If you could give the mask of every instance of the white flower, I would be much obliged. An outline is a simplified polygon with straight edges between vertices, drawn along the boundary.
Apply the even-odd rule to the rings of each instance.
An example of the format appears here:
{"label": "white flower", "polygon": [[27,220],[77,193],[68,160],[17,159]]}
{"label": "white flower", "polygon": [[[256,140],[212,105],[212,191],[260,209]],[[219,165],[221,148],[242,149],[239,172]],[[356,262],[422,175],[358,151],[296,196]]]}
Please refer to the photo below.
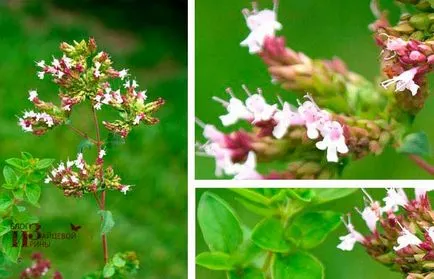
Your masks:
{"label": "white flower", "polygon": [[103,103],[96,103],[95,102],[94,107],[96,110],[101,110],[102,104]]}
{"label": "white flower", "polygon": [[225,140],[225,135],[217,129],[216,129],[214,125],[205,124],[203,128],[203,135],[206,139],[211,141],[211,142],[220,144],[224,144]]}
{"label": "white flower", "polygon": [[97,79],[98,78],[101,76],[100,70],[99,70],[101,66],[101,63],[99,62],[95,62],[94,64],[95,66],[94,75]]}
{"label": "white flower", "polygon": [[407,89],[411,91],[412,95],[414,96],[417,94],[419,87],[414,81],[414,78],[418,71],[418,67],[416,67],[402,73],[398,76],[393,77],[392,79],[386,80],[381,83],[382,86],[386,89],[391,85],[396,83],[396,85],[395,92],[399,92],[407,90]]}
{"label": "white flower", "polygon": [[74,183],[78,183],[79,181],[79,179],[75,176],[74,175],[70,177],[71,181]]}
{"label": "white flower", "polygon": [[427,230],[426,230],[428,234],[431,239],[431,241],[433,241],[434,243],[434,226],[429,227]]}
{"label": "white flower", "polygon": [[418,202],[420,202],[426,195],[428,191],[430,191],[434,190],[434,187],[429,187],[431,188],[415,188],[415,197]]}
{"label": "white flower", "polygon": [[70,111],[71,109],[71,105],[66,105],[61,108],[66,111]]}
{"label": "white flower", "polygon": [[397,239],[398,246],[395,246],[393,247],[395,251],[397,251],[406,247],[409,245],[420,245],[422,242],[418,237],[413,234],[408,230],[404,228],[403,229],[400,236]]}
{"label": "white flower", "polygon": [[223,148],[216,143],[212,143],[205,145],[203,148],[206,154],[206,155],[214,157],[216,165],[215,174],[218,177],[224,174],[233,174],[233,165],[234,165],[231,158],[231,151],[225,148]]}
{"label": "white flower", "polygon": [[353,225],[351,223],[350,219],[349,219],[347,224],[342,218],[342,221],[346,227],[349,233],[349,234],[340,237],[338,238],[342,241],[341,242],[337,247],[339,249],[345,251],[349,251],[353,250],[354,246],[357,242],[362,243],[363,243],[364,239],[364,238],[360,233],[355,230]]}
{"label": "white flower", "polygon": [[129,185],[122,185],[121,189],[120,190],[125,196],[126,194],[130,189],[131,186]]}
{"label": "white flower", "polygon": [[78,153],[77,155],[77,159],[75,160],[75,164],[78,169],[83,170],[84,168],[84,160],[83,155],[82,153]]}
{"label": "white flower", "polygon": [[106,151],[103,149],[102,149],[99,151],[98,158],[101,159],[106,155]]}
{"label": "white flower", "polygon": [[120,80],[124,80],[124,79],[128,74],[128,69],[124,69],[120,71],[119,72],[119,77],[122,79]]}
{"label": "white flower", "polygon": [[[224,127],[225,126],[229,126],[234,124],[240,120],[243,119],[248,119],[254,116],[252,116],[252,115],[242,101],[234,97],[232,97],[229,101],[229,103],[225,102],[228,114],[219,117]],[[216,98],[213,99],[218,100],[221,102],[224,102]]]}
{"label": "white flower", "polygon": [[131,88],[132,87],[133,88],[137,88],[139,86],[137,82],[135,81],[137,80],[132,80]]}
{"label": "white flower", "polygon": [[63,184],[65,184],[69,182],[66,176],[63,176],[61,182]]}
{"label": "white flower", "polygon": [[40,62],[36,62],[36,64],[38,67],[45,68],[45,61],[43,60],[38,61]]}
{"label": "white flower", "polygon": [[129,80],[126,80],[124,84],[124,88],[128,88],[127,89],[131,87],[131,85],[129,84],[131,84]]}
{"label": "white flower", "polygon": [[133,125],[138,125],[142,119],[144,117],[141,115],[137,115],[134,120],[133,123]]}
{"label": "white flower", "polygon": [[305,102],[299,106],[298,111],[300,115],[305,121],[307,132],[307,136],[311,139],[315,139],[319,137],[320,132],[322,128],[326,122],[330,121],[330,115],[325,111],[320,109],[316,104],[311,97],[307,95],[306,97],[310,100]]}
{"label": "white flower", "polygon": [[362,217],[366,223],[366,224],[371,231],[371,232],[375,232],[376,230],[376,225],[379,219],[378,210],[373,209],[371,206],[367,206],[361,213]]}
{"label": "white flower", "polygon": [[53,57],[52,65],[57,68],[60,68],[60,64],[59,60]]}
{"label": "white flower", "polygon": [[37,99],[38,94],[36,90],[30,90],[29,93],[29,101],[33,102],[36,97]]}
{"label": "white flower", "polygon": [[62,59],[65,64],[65,66],[69,69],[71,68],[73,60],[65,55],[63,55]]}
{"label": "white flower", "polygon": [[262,95],[258,94],[254,94],[250,96],[249,96],[246,101],[246,106],[249,111],[253,114],[253,123],[270,120],[276,111],[277,109],[277,105],[268,105]]}
{"label": "white flower", "polygon": [[45,72],[44,71],[41,71],[37,72],[37,75],[39,79],[43,80],[45,76]]}
{"label": "white flower", "polygon": [[31,124],[28,125],[24,119],[20,118],[19,121],[19,125],[25,133],[26,132],[33,132],[33,128]]}
{"label": "white flower", "polygon": [[278,139],[279,139],[283,138],[287,131],[290,126],[296,124],[304,124],[304,121],[297,112],[292,109],[290,104],[286,102],[283,104],[283,108],[281,111],[277,111],[272,118],[276,121],[277,125],[273,128],[273,136]]}
{"label": "white flower", "polygon": [[74,161],[69,161],[69,159],[66,163],[67,168],[71,168],[75,163]]}
{"label": "white flower", "polygon": [[275,10],[270,10],[266,9],[259,12],[255,10],[250,14],[245,13],[246,21],[247,25],[251,32],[246,39],[241,42],[241,46],[247,46],[251,54],[257,53],[261,51],[263,46],[264,41],[266,37],[273,37],[276,31],[281,29],[282,25],[277,21],[277,16]]}
{"label": "white flower", "polygon": [[257,180],[262,179],[262,177],[256,170],[256,156],[254,152],[250,151],[246,160],[243,164],[239,164],[239,163],[233,165],[232,168],[232,172],[235,174],[234,179],[237,180]]}
{"label": "white flower", "polygon": [[48,176],[47,176],[44,181],[45,184],[49,184],[52,180],[52,178]]}
{"label": "white flower", "polygon": [[64,76],[64,72],[63,72],[59,70],[57,73],[57,77],[60,79]]}
{"label": "white flower", "polygon": [[382,200],[387,204],[382,208],[382,212],[387,212],[391,211],[395,212],[398,211],[400,205],[401,206],[403,207],[408,204],[408,199],[403,189],[399,188],[398,189],[392,188],[389,189],[387,189],[387,196]]}
{"label": "white flower", "polygon": [[337,153],[346,154],[349,150],[347,146],[345,138],[343,134],[343,129],[340,123],[336,121],[332,121],[324,124],[321,130],[321,133],[323,137],[323,140],[316,143],[316,147],[321,150],[327,150],[327,162],[338,162],[339,160]]}

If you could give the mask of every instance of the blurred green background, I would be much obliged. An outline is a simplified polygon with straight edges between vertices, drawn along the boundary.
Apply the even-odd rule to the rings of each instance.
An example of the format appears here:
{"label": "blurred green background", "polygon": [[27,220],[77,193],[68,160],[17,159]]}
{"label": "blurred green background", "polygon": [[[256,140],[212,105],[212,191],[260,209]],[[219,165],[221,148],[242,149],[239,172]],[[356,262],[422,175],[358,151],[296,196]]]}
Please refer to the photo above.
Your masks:
{"label": "blurred green background", "polygon": [[[214,1],[196,0],[196,100],[195,115],[204,122],[213,124],[225,131],[231,131],[231,127],[224,129],[219,121],[218,116],[224,113],[224,107],[211,100],[212,95],[228,99],[224,89],[231,86],[239,97],[244,95],[241,85],[245,84],[252,89],[261,87],[270,102],[277,93],[287,100],[295,100],[294,95],[270,83],[271,78],[260,58],[248,54],[248,49],[239,45],[249,32],[241,12],[242,8],[251,8],[249,0],[220,0],[217,6]],[[307,1],[280,1],[278,17],[284,28],[277,34],[286,36],[288,45],[297,51],[302,51],[312,58],[327,59],[338,56],[344,60],[352,71],[359,73],[372,80],[379,74],[378,51],[367,25],[375,20],[369,9],[369,0],[358,1],[336,0],[325,1],[309,0]],[[348,165],[343,174],[343,179],[426,179],[431,177],[418,168],[405,156],[398,154],[390,147],[380,157],[369,156]],[[417,117],[414,127],[414,131],[422,130],[426,132],[432,144],[434,144],[434,128],[431,122],[434,116],[434,98],[429,98],[425,107]],[[214,179],[214,163],[212,159],[197,156],[196,161],[196,179]],[[381,0],[382,7],[389,9],[393,23],[399,18],[399,9],[394,5],[392,0]],[[273,4],[271,0],[258,0],[259,8],[271,8]],[[202,130],[196,127],[196,140],[203,143]],[[275,163],[274,168],[283,169],[285,165]]]}
{"label": "blurred green background", "polygon": [[[41,98],[45,100],[56,100],[57,88],[47,80],[39,81],[36,76],[35,60],[51,61],[52,55],[60,57],[59,42],[85,39],[94,36],[100,48],[111,54],[116,69],[129,68],[132,75],[136,77],[142,89],[148,89],[149,100],[162,96],[167,103],[156,115],[162,121],[154,127],[138,126],[129,136],[126,143],[109,152],[107,159],[127,184],[135,185],[134,189],[125,196],[121,193],[109,192],[107,198],[107,209],[113,212],[116,225],[108,237],[110,253],[132,250],[136,251],[142,264],[138,278],[186,278],[187,221],[187,162],[186,158],[187,88],[187,0],[139,1],[135,0],[101,1],[82,0],[74,1],[36,1],[0,0],[0,161],[20,155],[20,151],[27,151],[38,157],[47,157],[62,160],[75,157],[80,139],[64,127],[60,127],[41,137],[23,133],[17,125],[17,117],[24,110],[33,107],[27,99],[29,89],[37,88]],[[51,186],[44,186],[40,208],[34,212],[40,217],[43,232],[61,232],[70,231],[70,223],[82,226],[78,241],[54,241],[49,248],[35,249],[45,254],[52,262],[54,268],[59,270],[68,278],[79,278],[86,273],[102,268],[102,254],[99,234],[100,224],[95,201],[90,196],[82,199],[64,198],[62,192]],[[72,120],[73,124],[90,132],[93,128],[87,109],[79,107]],[[23,261],[13,270],[16,274],[31,263],[28,259],[32,249],[24,249]],[[111,115],[103,115],[102,119]]]}
{"label": "blurred green background", "polygon": [[[353,251],[345,252],[335,248],[340,242],[338,237],[348,233],[343,223],[337,230],[331,233],[323,243],[311,251],[325,266],[325,279],[375,279],[379,278],[386,279],[399,279],[404,278],[397,272],[391,271],[387,268],[373,260],[364,250],[362,246],[357,244]],[[344,198],[317,207],[315,208],[326,210],[333,210],[345,214],[351,212],[353,217],[352,222],[357,230],[363,234],[368,234],[369,230],[360,215],[355,211],[354,207],[363,208],[364,204],[362,191],[357,191],[352,194]],[[213,192],[221,197],[233,207],[240,218],[241,222],[252,229],[262,218],[246,210],[240,203],[235,200],[236,194],[230,190],[224,189],[196,189],[196,206],[202,194],[207,191]],[[196,277],[199,279],[226,279],[225,272],[212,271],[196,265]],[[196,221],[196,254],[210,250],[205,243],[198,223]],[[386,189],[366,189],[374,199],[381,200],[385,197]],[[410,199],[414,197],[413,190],[407,189],[407,193]]]}

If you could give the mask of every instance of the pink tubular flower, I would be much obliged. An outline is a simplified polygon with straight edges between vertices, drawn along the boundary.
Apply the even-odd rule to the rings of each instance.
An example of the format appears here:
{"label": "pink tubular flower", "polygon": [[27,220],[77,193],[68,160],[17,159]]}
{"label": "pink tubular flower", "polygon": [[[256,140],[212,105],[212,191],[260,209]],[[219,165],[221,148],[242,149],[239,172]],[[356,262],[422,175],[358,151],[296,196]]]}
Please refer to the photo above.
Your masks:
{"label": "pink tubular flower", "polygon": [[298,109],[300,116],[304,119],[307,130],[307,136],[311,139],[316,139],[320,136],[320,131],[325,123],[330,120],[330,115],[325,111],[320,109],[310,96],[306,96],[310,101],[305,101]]}
{"label": "pink tubular flower", "polygon": [[234,179],[237,180],[259,180],[264,178],[256,171],[256,156],[255,154],[252,150],[248,155],[246,161],[242,164],[237,163],[232,166],[232,172],[235,174]]}
{"label": "pink tubular flower", "polygon": [[344,135],[343,134],[343,129],[340,123],[336,121],[332,121],[330,122],[326,122],[323,127],[320,127],[321,133],[323,140],[316,143],[316,147],[321,150],[327,150],[327,161],[332,162],[338,162],[339,159],[337,154],[338,152],[344,154],[348,152],[349,150],[346,144]]}

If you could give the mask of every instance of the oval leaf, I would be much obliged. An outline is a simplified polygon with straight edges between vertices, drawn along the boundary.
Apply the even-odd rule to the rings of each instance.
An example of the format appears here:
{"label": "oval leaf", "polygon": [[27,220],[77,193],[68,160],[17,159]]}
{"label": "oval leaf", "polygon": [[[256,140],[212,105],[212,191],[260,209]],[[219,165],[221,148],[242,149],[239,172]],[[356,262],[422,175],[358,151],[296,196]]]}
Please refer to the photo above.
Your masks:
{"label": "oval leaf", "polygon": [[270,199],[262,195],[254,190],[241,188],[232,188],[230,190],[240,195],[246,199],[250,201],[258,203],[266,206],[270,204]]}
{"label": "oval leaf", "polygon": [[419,133],[415,133],[407,135],[404,139],[402,145],[396,150],[400,153],[409,154],[413,154],[421,156],[429,156],[431,152],[429,142],[427,135],[423,132],[417,132]]}
{"label": "oval leaf", "polygon": [[315,247],[323,242],[326,238],[328,234],[337,228],[340,224],[340,218],[341,214],[336,212],[330,211],[324,211],[320,212],[310,212],[302,214],[295,218],[286,231],[286,237],[292,242],[299,247],[305,249],[310,249]]}
{"label": "oval leaf", "polygon": [[5,162],[11,166],[16,168],[18,169],[22,169],[24,168],[22,160],[17,158],[9,158],[11,159],[7,159]]}
{"label": "oval leaf", "polygon": [[55,159],[42,159],[38,161],[36,165],[36,169],[41,170],[41,169],[45,169],[49,167],[53,164],[54,160]]}
{"label": "oval leaf", "polygon": [[219,252],[206,252],[199,254],[196,258],[196,264],[212,270],[231,270],[234,268],[233,265],[234,264],[231,258],[231,256],[225,253]]}
{"label": "oval leaf", "polygon": [[3,236],[2,241],[2,248],[4,253],[10,261],[16,263],[21,251],[22,245],[22,232],[20,231],[16,231],[15,233],[16,238],[14,240],[13,233],[14,232],[9,232]]}
{"label": "oval leaf", "polygon": [[211,251],[218,251],[227,253],[231,253],[236,250],[243,240],[243,234],[240,223],[233,210],[225,201],[212,193],[206,192],[202,196],[199,202],[197,211],[198,221],[200,227],[205,241]]}
{"label": "oval leaf", "polygon": [[33,184],[28,184],[25,189],[25,193],[27,198],[30,203],[36,206],[38,206],[38,202],[41,194],[41,188],[39,185]]}
{"label": "oval leaf", "polygon": [[328,202],[345,197],[357,191],[359,189],[355,188],[324,188],[326,189],[319,188],[315,188],[311,190],[314,192],[314,196],[313,201],[314,203],[319,204]]}
{"label": "oval leaf", "polygon": [[290,248],[289,244],[285,241],[284,237],[284,233],[282,225],[280,221],[274,218],[269,219],[265,219],[258,224],[256,226],[253,230],[251,238],[254,243],[258,246],[266,250],[270,251],[283,253],[288,252]]}
{"label": "oval leaf", "polygon": [[322,265],[315,257],[308,253],[300,251],[296,253],[285,256],[280,255],[276,255],[272,270],[273,275],[272,278],[275,279],[320,279],[324,278],[324,269]]}
{"label": "oval leaf", "polygon": [[115,224],[111,211],[105,210],[101,210],[97,212],[99,213],[97,214],[101,215],[102,219],[101,228],[101,235],[103,235],[109,233],[114,226]]}
{"label": "oval leaf", "polygon": [[228,279],[264,279],[265,277],[261,271],[257,269],[251,268],[246,268],[248,269],[233,271],[228,273]]}
{"label": "oval leaf", "polygon": [[5,166],[3,169],[3,175],[6,183],[10,185],[12,185],[16,183],[18,179],[18,178],[14,170],[9,166]]}

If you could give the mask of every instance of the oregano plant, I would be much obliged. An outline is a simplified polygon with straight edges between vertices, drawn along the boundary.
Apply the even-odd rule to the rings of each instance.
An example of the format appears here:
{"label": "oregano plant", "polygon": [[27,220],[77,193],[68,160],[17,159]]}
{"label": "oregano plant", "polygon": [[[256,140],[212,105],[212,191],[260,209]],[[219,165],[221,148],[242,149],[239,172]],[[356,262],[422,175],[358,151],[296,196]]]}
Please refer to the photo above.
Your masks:
{"label": "oregano plant", "polygon": [[289,47],[284,36],[276,35],[284,28],[278,19],[278,1],[274,0],[273,9],[260,9],[254,1],[252,9],[242,10],[250,34],[239,44],[248,49],[249,53],[263,61],[270,76],[270,81],[299,98],[297,102],[286,101],[286,93],[274,96],[259,89],[253,90],[242,84],[242,92],[228,88],[226,97],[212,97],[223,108],[219,121],[226,129],[222,131],[206,121],[197,119],[198,125],[202,127],[205,141],[197,143],[198,155],[214,158],[216,166],[215,175],[244,179],[325,179],[339,177],[350,162],[362,159],[369,155],[381,155],[387,146],[407,156],[428,173],[434,174],[434,168],[423,159],[431,155],[428,137],[423,131],[414,131],[412,127],[414,120],[423,107],[429,95],[428,76],[433,69],[434,57],[434,3],[426,0],[398,0],[394,2],[402,8],[402,15],[397,23],[390,22],[385,11],[380,10],[379,1],[373,0],[370,6],[377,20],[369,26],[379,50],[379,65],[381,69],[381,76],[373,82],[358,74],[349,70],[343,61],[338,58],[330,60],[314,59]]}
{"label": "oregano plant", "polygon": [[[32,110],[25,111],[19,119],[19,125],[24,131],[41,137],[59,126],[65,126],[82,139],[78,147],[78,154],[71,155],[74,159],[67,159],[50,168],[54,160],[50,159],[36,159],[24,152],[21,159],[13,158],[6,161],[7,165],[3,171],[5,179],[4,189],[10,191],[0,193],[0,210],[2,217],[1,231],[3,252],[13,263],[17,260],[22,244],[12,245],[10,232],[10,221],[31,224],[37,222],[26,215],[28,211],[19,203],[26,201],[35,206],[39,206],[38,202],[41,191],[41,181],[52,185],[62,191],[65,197],[79,199],[87,195],[94,196],[97,210],[88,217],[101,218],[101,228],[99,233],[101,240],[103,267],[96,272],[82,278],[131,278],[139,269],[139,262],[135,252],[121,252],[110,256],[107,236],[116,223],[107,201],[108,192],[116,192],[127,196],[134,186],[124,183],[113,167],[106,162],[107,152],[116,145],[124,143],[132,128],[141,124],[150,125],[158,123],[158,119],[152,115],[165,103],[161,97],[148,103],[146,90],[140,90],[137,81],[133,79],[127,69],[116,70],[108,53],[98,50],[95,40],[91,37],[88,41],[84,40],[70,44],[65,42],[60,44],[61,58],[54,57],[49,64],[42,60],[35,63],[38,68],[37,77],[42,80],[47,78],[58,87],[58,91],[42,93],[52,100],[53,92],[58,98],[58,102],[43,101],[36,89],[29,90],[28,100],[35,106]],[[88,123],[74,123],[72,116],[79,106],[88,109]],[[114,119],[101,121],[99,111],[110,110],[116,113]],[[93,126],[93,131],[83,131],[82,126],[86,127]],[[40,277],[30,278],[48,278],[46,274],[40,274]],[[71,224],[72,230],[79,230]]]}
{"label": "oregano plant", "polygon": [[226,272],[227,278],[262,279],[313,279],[324,278],[324,265],[309,251],[322,243],[340,224],[342,214],[331,210],[318,210],[315,206],[342,198],[352,193],[357,189],[247,189],[235,188],[230,190],[236,195],[235,200],[252,213],[261,219],[255,226],[249,227],[243,222],[230,204],[222,198],[211,192],[205,192],[200,198],[197,208],[197,217],[203,238],[210,251],[199,253],[196,258],[197,265],[213,270]]}

